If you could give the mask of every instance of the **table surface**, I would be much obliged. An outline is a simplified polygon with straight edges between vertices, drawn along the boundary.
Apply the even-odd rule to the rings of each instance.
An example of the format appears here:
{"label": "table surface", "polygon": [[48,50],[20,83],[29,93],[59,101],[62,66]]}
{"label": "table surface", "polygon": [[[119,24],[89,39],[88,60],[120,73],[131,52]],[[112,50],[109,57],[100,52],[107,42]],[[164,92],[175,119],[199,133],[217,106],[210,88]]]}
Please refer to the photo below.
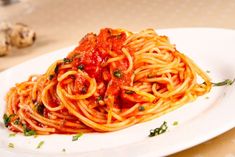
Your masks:
{"label": "table surface", "polygon": [[[138,31],[145,28],[166,28],[189,27],[211,27],[235,29],[235,0],[160,0],[127,0],[71,0],[67,1],[61,0],[52,1],[44,0],[20,0],[20,2],[5,6],[0,6],[0,22],[7,21],[14,23],[19,22],[27,24],[36,30],[37,34],[37,39],[35,44],[29,48],[21,49],[12,49],[11,54],[5,57],[0,57],[0,71],[23,62],[31,58],[62,48],[75,44],[84,36],[86,32],[98,32],[99,29],[104,27],[121,28],[125,28],[134,31]],[[235,129],[233,129],[213,139],[194,147],[170,156],[175,157],[189,156],[196,157],[208,157],[212,156],[227,157],[235,157]]]}

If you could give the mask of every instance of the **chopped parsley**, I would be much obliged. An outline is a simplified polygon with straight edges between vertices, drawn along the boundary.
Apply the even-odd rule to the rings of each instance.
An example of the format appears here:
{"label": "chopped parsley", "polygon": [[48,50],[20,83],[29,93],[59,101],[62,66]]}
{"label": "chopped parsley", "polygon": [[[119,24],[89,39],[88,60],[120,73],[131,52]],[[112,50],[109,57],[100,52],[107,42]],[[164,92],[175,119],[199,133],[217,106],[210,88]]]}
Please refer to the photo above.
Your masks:
{"label": "chopped parsley", "polygon": [[41,115],[44,115],[44,111],[45,107],[42,103],[36,103],[35,105],[35,109],[37,112],[38,113]]}
{"label": "chopped parsley", "polygon": [[36,148],[39,149],[41,148],[44,143],[44,141],[40,141]]}
{"label": "chopped parsley", "polygon": [[9,134],[9,137],[15,137],[16,135],[16,133],[13,133]]}
{"label": "chopped parsley", "polygon": [[23,132],[25,136],[29,136],[36,135],[36,132],[33,130],[29,129],[26,125],[27,124],[23,124]]}
{"label": "chopped parsley", "polygon": [[173,124],[174,126],[178,125],[178,121],[174,121]]}
{"label": "chopped parsley", "polygon": [[209,99],[208,95],[206,98],[205,96],[205,99]]}
{"label": "chopped parsley", "polygon": [[54,70],[54,73],[57,74],[58,74],[59,68],[59,66],[57,64]]}
{"label": "chopped parsley", "polygon": [[29,136],[36,135],[36,132],[33,130],[29,130],[25,131],[24,129],[24,134],[25,136]]}
{"label": "chopped parsley", "polygon": [[86,94],[87,92],[87,87],[85,85],[83,88],[82,86],[81,92],[82,94]]}
{"label": "chopped parsley", "polygon": [[9,127],[8,126],[11,120],[11,118],[15,116],[15,114],[12,114],[8,116],[9,115],[5,114],[4,113],[3,118],[5,126],[5,127]]}
{"label": "chopped parsley", "polygon": [[67,58],[65,58],[63,59],[64,63],[69,63],[73,61],[74,60]]}
{"label": "chopped parsley", "polygon": [[54,76],[52,73],[51,76],[50,74],[48,79],[51,80],[55,77]]}
{"label": "chopped parsley", "polygon": [[233,80],[227,79],[221,82],[213,83],[212,82],[213,86],[219,86],[232,85],[235,81],[235,77]]}
{"label": "chopped parsley", "polygon": [[208,70],[206,70],[206,73],[210,73],[210,71]]}
{"label": "chopped parsley", "polygon": [[81,133],[79,134],[77,134],[72,137],[72,141],[77,141],[79,137],[80,138],[83,134]]}
{"label": "chopped parsley", "polygon": [[66,149],[64,148],[63,147],[62,152],[66,152]]}
{"label": "chopped parsley", "polygon": [[162,125],[158,128],[157,128],[150,130],[150,132],[149,137],[152,137],[165,133],[168,128],[167,124],[168,123],[164,121]]}
{"label": "chopped parsley", "polygon": [[8,146],[8,148],[14,148],[14,144],[13,143],[9,143]]}
{"label": "chopped parsley", "polygon": [[96,100],[98,101],[102,100],[102,96],[98,96]]}
{"label": "chopped parsley", "polygon": [[20,121],[21,120],[17,119],[13,122],[15,125],[19,125]]}
{"label": "chopped parsley", "polygon": [[79,64],[77,68],[81,70],[84,70],[84,66],[85,65],[81,64],[80,65]]}
{"label": "chopped parsley", "polygon": [[121,78],[122,76],[121,72],[119,71],[121,70],[115,70],[113,73],[114,76],[118,78]]}
{"label": "chopped parsley", "polygon": [[140,111],[144,111],[145,109],[145,107],[143,106],[139,106],[138,109]]}

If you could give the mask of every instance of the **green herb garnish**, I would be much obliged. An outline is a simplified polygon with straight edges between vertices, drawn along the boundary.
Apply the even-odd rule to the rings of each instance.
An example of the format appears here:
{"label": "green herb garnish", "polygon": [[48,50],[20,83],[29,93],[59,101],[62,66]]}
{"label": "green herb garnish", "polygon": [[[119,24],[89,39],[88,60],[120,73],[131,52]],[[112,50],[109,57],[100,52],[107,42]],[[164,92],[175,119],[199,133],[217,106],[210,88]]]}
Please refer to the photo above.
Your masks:
{"label": "green herb garnish", "polygon": [[24,131],[24,135],[27,136],[31,136],[36,134],[37,133],[33,130],[27,130],[29,131]]}
{"label": "green herb garnish", "polygon": [[173,124],[174,126],[178,125],[178,121],[174,121]]}
{"label": "green herb garnish", "polygon": [[20,121],[21,120],[17,119],[13,122],[15,125],[19,125]]}
{"label": "green herb garnish", "polygon": [[9,123],[11,122],[11,118],[15,116],[15,114],[12,114],[8,116],[9,115],[5,114],[3,116],[4,123],[6,128],[7,126],[8,128]]}
{"label": "green herb garnish", "polygon": [[212,82],[213,86],[218,86],[231,85],[235,82],[235,79],[231,80],[229,79],[227,79],[221,82],[213,83]]}
{"label": "green herb garnish", "polygon": [[42,103],[36,103],[35,108],[35,109],[37,112],[38,113],[41,115],[44,115],[44,111],[45,107]]}
{"label": "green herb garnish", "polygon": [[54,76],[52,73],[51,76],[50,74],[48,79],[51,80],[55,77]]}
{"label": "green herb garnish", "polygon": [[210,71],[208,70],[206,70],[206,73],[210,73]]}
{"label": "green herb garnish", "polygon": [[113,75],[118,78],[121,78],[122,76],[121,72],[119,71],[121,70],[117,70],[113,72]]}
{"label": "green herb garnish", "polygon": [[14,144],[13,143],[9,143],[8,146],[8,148],[14,148]]}
{"label": "green herb garnish", "polygon": [[81,63],[78,67],[78,69],[83,70],[84,70],[84,65],[82,64]]}
{"label": "green herb garnish", "polygon": [[16,133],[13,133],[9,134],[9,137],[15,137],[16,135]]}
{"label": "green herb garnish", "polygon": [[139,106],[138,109],[140,111],[144,111],[145,109],[145,107],[143,106]]}
{"label": "green herb garnish", "polygon": [[66,152],[66,149],[64,148],[63,147],[62,152]]}
{"label": "green herb garnish", "polygon": [[168,128],[167,124],[168,123],[164,121],[162,125],[158,128],[152,129],[154,130],[150,130],[149,138],[150,137],[151,137],[159,135],[165,133]]}
{"label": "green herb garnish", "polygon": [[58,74],[59,68],[59,66],[57,64],[54,70],[54,73],[57,74]]}
{"label": "green herb garnish", "polygon": [[26,125],[27,124],[23,124],[23,128],[24,134],[25,136],[29,136],[36,135],[36,132],[33,130],[29,129]]}
{"label": "green herb garnish", "polygon": [[67,58],[65,58],[63,59],[64,63],[69,63],[73,61],[74,60]]}
{"label": "green herb garnish", "polygon": [[98,96],[96,100],[98,101],[102,100],[102,96]]}
{"label": "green herb garnish", "polygon": [[40,141],[36,148],[39,149],[41,148],[44,143],[44,141]]}
{"label": "green herb garnish", "polygon": [[79,137],[80,138],[83,134],[81,133],[76,135],[75,135],[72,137],[72,141],[77,141]]}
{"label": "green herb garnish", "polygon": [[83,94],[87,93],[87,87],[85,85],[83,88],[82,86],[81,93]]}

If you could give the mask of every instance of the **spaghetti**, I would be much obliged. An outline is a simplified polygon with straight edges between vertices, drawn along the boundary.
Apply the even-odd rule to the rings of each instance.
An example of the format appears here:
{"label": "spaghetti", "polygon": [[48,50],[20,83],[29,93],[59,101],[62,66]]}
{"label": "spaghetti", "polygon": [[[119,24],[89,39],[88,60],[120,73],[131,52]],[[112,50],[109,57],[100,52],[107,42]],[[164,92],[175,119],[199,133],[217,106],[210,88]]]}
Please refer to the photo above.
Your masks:
{"label": "spaghetti", "polygon": [[[28,130],[32,130],[39,134],[68,134],[88,132],[107,132],[122,129],[138,123],[151,120],[173,110],[185,104],[210,91],[211,87],[211,83],[206,73],[201,70],[191,59],[176,50],[175,46],[171,44],[166,36],[160,36],[152,29],[148,29],[135,34],[125,30],[105,28],[101,30],[98,35],[91,33],[87,34],[80,42],[78,46],[65,58],[54,62],[48,69],[45,74],[39,75],[33,75],[25,82],[19,83],[8,92],[6,96],[7,107],[5,116],[9,118],[6,125],[10,130],[17,132],[24,132]],[[199,75],[204,81],[204,83],[198,83],[197,78]]]}

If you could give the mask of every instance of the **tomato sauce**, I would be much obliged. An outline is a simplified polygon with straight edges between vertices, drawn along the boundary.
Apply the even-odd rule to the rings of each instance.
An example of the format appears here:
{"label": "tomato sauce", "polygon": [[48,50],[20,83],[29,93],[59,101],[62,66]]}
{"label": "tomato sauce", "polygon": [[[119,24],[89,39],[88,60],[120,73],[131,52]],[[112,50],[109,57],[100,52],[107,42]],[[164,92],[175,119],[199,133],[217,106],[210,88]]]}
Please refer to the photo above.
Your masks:
{"label": "tomato sauce", "polygon": [[74,51],[69,54],[67,58],[73,59],[72,63],[73,69],[77,69],[84,70],[90,77],[95,78],[98,84],[102,82],[105,86],[99,91],[99,95],[102,96],[107,105],[111,103],[116,106],[120,106],[120,101],[122,92],[120,87],[123,85],[130,85],[131,79],[131,75],[133,71],[126,73],[125,72],[129,66],[129,62],[126,58],[119,61],[115,61],[104,67],[103,64],[110,58],[116,57],[122,55],[123,55],[122,48],[123,48],[123,44],[127,37],[125,32],[121,32],[107,28],[101,30],[98,36],[92,33],[87,34],[81,41],[78,46]]}

